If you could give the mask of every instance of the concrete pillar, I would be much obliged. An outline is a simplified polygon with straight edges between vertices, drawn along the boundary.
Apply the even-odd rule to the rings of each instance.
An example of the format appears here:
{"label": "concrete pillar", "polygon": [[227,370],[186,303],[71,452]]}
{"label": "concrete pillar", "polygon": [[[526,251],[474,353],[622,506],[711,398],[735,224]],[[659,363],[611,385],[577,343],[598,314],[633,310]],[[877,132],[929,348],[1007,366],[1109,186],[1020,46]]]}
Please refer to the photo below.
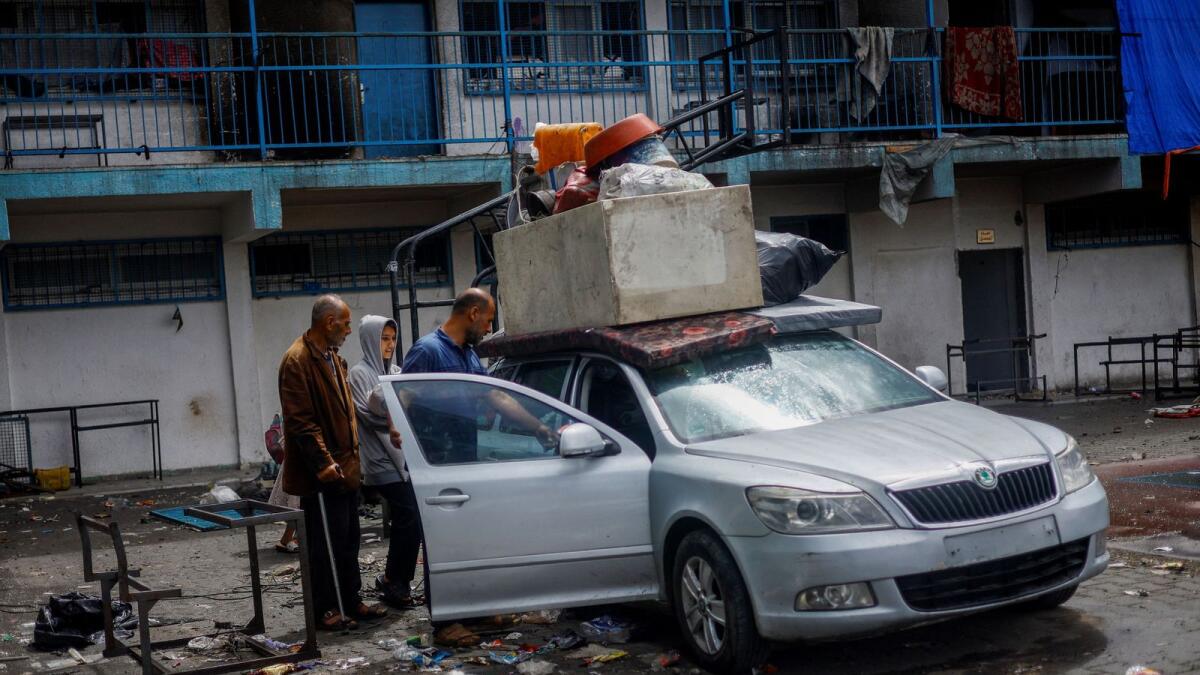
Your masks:
{"label": "concrete pillar", "polygon": [[223,247],[224,268],[226,287],[226,301],[237,427],[238,459],[241,466],[266,459],[261,414],[257,354],[256,354],[248,247],[245,243],[227,243]]}
{"label": "concrete pillar", "polygon": [[477,273],[475,252],[474,231],[470,226],[456,227],[450,234],[453,294],[455,294],[467,288]]}
{"label": "concrete pillar", "polygon": [[[1200,321],[1200,263],[1196,257],[1196,246],[1192,245],[1187,247],[1188,251],[1188,260],[1192,283],[1192,317]],[[1200,241],[1200,195],[1193,195],[1191,200],[1190,219],[1190,234],[1192,242]]]}
{"label": "concrete pillar", "polygon": [[1055,271],[1052,266],[1046,247],[1045,209],[1043,204],[1025,204],[1025,229],[1026,239],[1024,248],[1027,259],[1026,267],[1028,271],[1027,284],[1029,331],[1032,335],[1045,333],[1047,337],[1036,341],[1031,368],[1035,375],[1046,375],[1046,388],[1052,392],[1063,386],[1070,388],[1071,384],[1062,382],[1054,366],[1053,300],[1056,289]]}
{"label": "concrete pillar", "polygon": [[0,368],[4,372],[0,377],[0,410],[11,410],[13,406],[11,391],[10,373],[13,371],[9,365],[7,343],[6,316],[2,307],[0,307]]}

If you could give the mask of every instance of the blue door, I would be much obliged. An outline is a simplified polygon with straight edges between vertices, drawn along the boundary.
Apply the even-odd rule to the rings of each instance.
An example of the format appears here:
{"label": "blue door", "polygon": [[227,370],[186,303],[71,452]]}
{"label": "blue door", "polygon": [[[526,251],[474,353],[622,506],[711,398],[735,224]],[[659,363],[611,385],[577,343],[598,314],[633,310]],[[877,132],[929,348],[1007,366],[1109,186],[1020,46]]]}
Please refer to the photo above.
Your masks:
{"label": "blue door", "polygon": [[[380,143],[364,147],[367,158],[396,157],[437,154],[441,151],[439,144],[418,142],[436,139],[439,135],[438,102],[435,78],[431,69],[362,69],[360,75],[364,139],[370,143]],[[355,5],[357,31],[361,33],[395,33],[429,31],[430,27],[428,7],[422,2],[360,2]],[[360,65],[430,64],[432,56],[431,37],[425,36],[358,37],[358,59]]]}

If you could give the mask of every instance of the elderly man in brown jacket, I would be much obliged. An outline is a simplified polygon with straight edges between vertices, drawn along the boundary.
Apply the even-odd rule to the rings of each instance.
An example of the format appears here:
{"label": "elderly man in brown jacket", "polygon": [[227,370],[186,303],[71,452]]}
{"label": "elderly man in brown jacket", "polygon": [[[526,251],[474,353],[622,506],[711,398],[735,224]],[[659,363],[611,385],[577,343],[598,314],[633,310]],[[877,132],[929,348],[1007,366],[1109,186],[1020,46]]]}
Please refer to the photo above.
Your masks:
{"label": "elderly man in brown jacket", "polygon": [[[319,296],[312,307],[311,327],[288,348],[279,367],[279,390],[284,422],[285,456],[282,479],[284,492],[300,497],[305,519],[314,602],[314,610],[322,628],[355,627],[354,618],[375,618],[387,613],[378,605],[370,606],[362,602],[358,558],[360,538],[358,512],[358,491],[361,478],[353,397],[347,379],[347,365],[336,352],[351,332],[350,308],[336,295]],[[336,569],[332,570],[318,494],[323,494]],[[337,575],[342,604],[349,616],[341,616],[333,575]]]}

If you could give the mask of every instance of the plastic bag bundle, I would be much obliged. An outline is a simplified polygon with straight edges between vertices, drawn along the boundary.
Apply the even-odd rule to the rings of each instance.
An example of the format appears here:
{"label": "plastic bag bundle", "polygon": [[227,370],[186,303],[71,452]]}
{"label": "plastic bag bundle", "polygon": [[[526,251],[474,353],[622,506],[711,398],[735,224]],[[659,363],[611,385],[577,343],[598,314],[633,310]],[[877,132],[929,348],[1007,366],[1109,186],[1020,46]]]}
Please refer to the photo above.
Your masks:
{"label": "plastic bag bundle", "polygon": [[764,303],[767,307],[789,302],[800,296],[804,291],[818,283],[845,252],[833,251],[817,241],[791,234],[756,231],[755,236]]}
{"label": "plastic bag bundle", "polygon": [[675,168],[643,164],[629,163],[604,171],[601,175],[599,199],[604,200],[713,188],[711,183],[704,175]]}

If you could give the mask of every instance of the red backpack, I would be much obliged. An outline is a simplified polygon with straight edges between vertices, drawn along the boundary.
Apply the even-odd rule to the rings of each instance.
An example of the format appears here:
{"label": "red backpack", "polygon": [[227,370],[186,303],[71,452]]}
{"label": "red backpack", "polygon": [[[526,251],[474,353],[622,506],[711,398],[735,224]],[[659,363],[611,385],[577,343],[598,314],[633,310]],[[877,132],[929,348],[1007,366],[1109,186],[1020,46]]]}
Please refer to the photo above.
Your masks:
{"label": "red backpack", "polygon": [[284,460],[284,439],[281,419],[280,415],[276,414],[270,426],[265,433],[265,442],[268,453],[275,462],[281,464]]}

